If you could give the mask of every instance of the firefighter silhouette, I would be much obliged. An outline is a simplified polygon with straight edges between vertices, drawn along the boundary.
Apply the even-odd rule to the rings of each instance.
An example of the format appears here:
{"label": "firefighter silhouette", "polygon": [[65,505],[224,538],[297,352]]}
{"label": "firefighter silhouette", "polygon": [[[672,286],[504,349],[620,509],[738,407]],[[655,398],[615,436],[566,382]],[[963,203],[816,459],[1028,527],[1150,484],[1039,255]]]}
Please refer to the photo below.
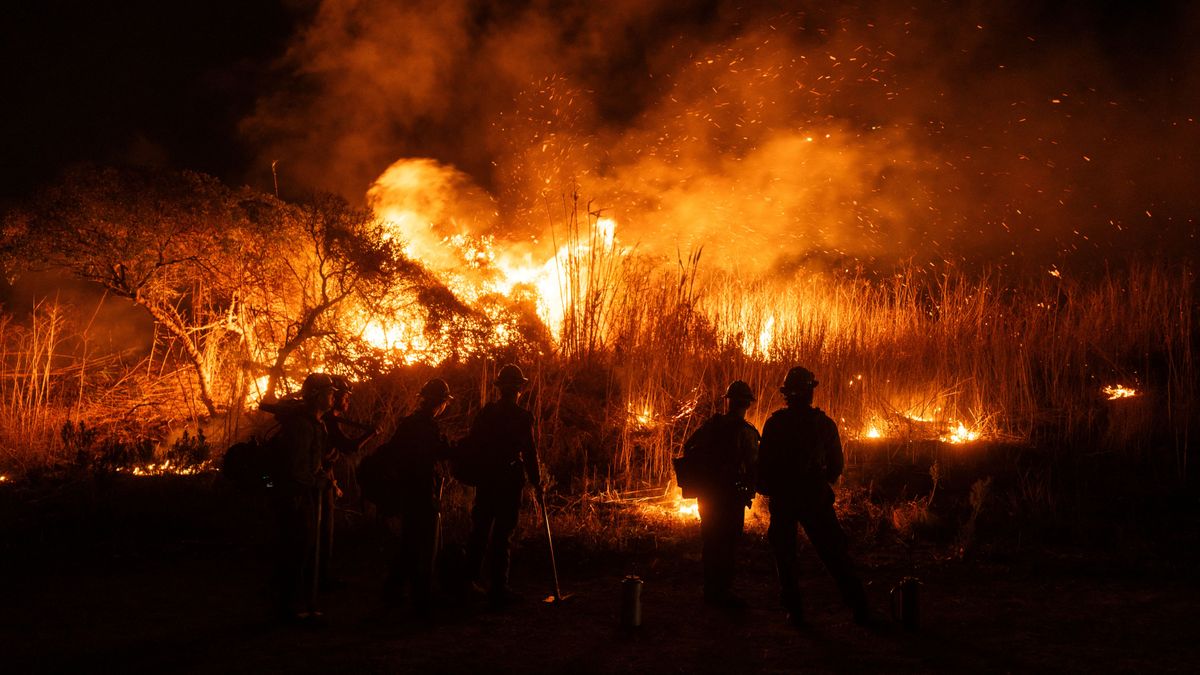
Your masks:
{"label": "firefighter silhouette", "polygon": [[759,433],[745,418],[745,414],[756,398],[746,382],[738,380],[730,384],[725,395],[727,412],[715,414],[703,423],[684,443],[684,458],[693,466],[689,489],[697,494],[701,525],[704,601],[710,605],[733,609],[744,607],[746,602],[733,593],[737,547],[743,533],[744,511],[753,498],[754,475],[759,443]]}
{"label": "firefighter silhouette", "polygon": [[764,425],[759,455],[758,491],[769,498],[770,520],[768,538],[775,554],[781,591],[781,600],[791,622],[803,623],[803,610],[796,569],[797,523],[803,527],[817,554],[836,583],[844,601],[852,609],[856,622],[869,623],[870,616],[865,594],[847,550],[847,539],[834,510],[834,493],[831,486],[842,474],[844,459],[836,423],[818,408],[812,406],[814,390],[818,383],[810,370],[795,366],[788,372],[780,389],[786,400],[787,406],[773,413]]}
{"label": "firefighter silhouette", "polygon": [[511,537],[517,525],[524,483],[527,477],[540,504],[543,498],[532,414],[517,403],[518,395],[529,381],[517,365],[509,364],[501,368],[494,383],[500,398],[485,405],[476,416],[469,434],[463,443],[463,452],[472,455],[478,474],[475,498],[471,513],[472,527],[468,540],[466,555],[466,574],[477,590],[484,590],[479,584],[485,552],[489,560],[487,598],[494,607],[501,607],[515,599],[508,587]]}

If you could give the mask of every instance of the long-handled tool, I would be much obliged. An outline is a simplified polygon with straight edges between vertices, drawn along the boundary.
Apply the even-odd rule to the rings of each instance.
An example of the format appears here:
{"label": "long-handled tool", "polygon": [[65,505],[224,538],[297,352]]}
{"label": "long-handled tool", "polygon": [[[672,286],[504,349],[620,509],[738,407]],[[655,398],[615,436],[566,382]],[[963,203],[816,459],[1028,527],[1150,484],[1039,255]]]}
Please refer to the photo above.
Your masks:
{"label": "long-handled tool", "polygon": [[544,493],[540,497],[539,504],[541,508],[549,549],[554,581],[554,594],[545,598],[542,602],[549,603],[560,603],[569,598],[571,594],[565,595],[562,594],[558,575],[555,555],[550,524],[548,514],[546,507]]}
{"label": "long-handled tool", "polygon": [[313,566],[311,573],[310,608],[314,613],[318,609],[320,574],[322,518],[324,490],[316,490],[316,511],[315,518],[316,522],[314,547]]}
{"label": "long-handled tool", "polygon": [[442,540],[442,519],[441,504],[444,492],[445,479],[439,476],[437,479],[437,499],[436,512],[434,517],[433,538],[430,565],[431,574],[437,568],[437,561],[441,550]]}

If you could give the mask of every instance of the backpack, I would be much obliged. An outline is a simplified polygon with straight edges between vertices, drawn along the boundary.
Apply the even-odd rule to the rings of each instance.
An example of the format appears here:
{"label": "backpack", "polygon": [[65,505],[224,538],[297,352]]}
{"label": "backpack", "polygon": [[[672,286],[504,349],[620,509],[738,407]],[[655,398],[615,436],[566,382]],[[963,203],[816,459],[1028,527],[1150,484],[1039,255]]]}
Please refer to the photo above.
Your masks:
{"label": "backpack", "polygon": [[260,441],[255,437],[233,444],[226,450],[221,467],[221,474],[234,485],[240,489],[249,492],[262,492],[274,486],[275,476],[278,472],[279,462],[278,444],[273,436],[264,441]]}
{"label": "backpack", "polygon": [[672,459],[677,484],[681,489],[683,498],[697,498],[708,492],[713,479],[714,468],[712,457],[714,453],[712,448],[717,432],[714,417],[707,421],[685,442],[683,456]]}
{"label": "backpack", "polygon": [[356,470],[356,478],[361,496],[365,500],[377,504],[384,500],[388,490],[388,482],[384,466],[383,455],[381,448],[361,459]]}
{"label": "backpack", "polygon": [[697,498],[729,493],[732,489],[740,499],[748,504],[753,497],[753,487],[740,473],[736,464],[731,464],[723,451],[740,431],[745,423],[714,414],[684,443],[683,456],[672,459],[677,484],[681,489],[683,498]]}
{"label": "backpack", "polygon": [[707,472],[705,467],[693,457],[684,456],[673,458],[672,462],[677,484],[681,488],[683,498],[690,499],[700,497],[706,484],[705,478]]}
{"label": "backpack", "polygon": [[478,487],[485,479],[488,473],[481,446],[474,437],[469,435],[460,442],[455,449],[451,461],[451,475],[456,481],[471,487]]}

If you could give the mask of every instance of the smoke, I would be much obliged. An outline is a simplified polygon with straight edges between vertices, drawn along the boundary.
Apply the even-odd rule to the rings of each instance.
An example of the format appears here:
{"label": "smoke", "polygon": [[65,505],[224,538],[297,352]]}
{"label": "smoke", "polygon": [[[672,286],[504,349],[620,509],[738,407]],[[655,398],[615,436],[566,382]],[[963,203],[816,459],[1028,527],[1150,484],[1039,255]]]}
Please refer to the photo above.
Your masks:
{"label": "smoke", "polygon": [[745,7],[729,2],[466,2],[325,1],[282,59],[287,84],[265,96],[242,128],[262,149],[263,164],[278,159],[283,186],[334,190],[358,200],[397,159],[431,157],[447,168],[446,178],[406,192],[388,178],[371,190],[375,206],[425,199],[434,233],[477,233],[520,241],[541,237],[561,215],[561,203],[575,192],[617,221],[620,239],[666,257],[704,247],[706,259],[755,273],[816,259],[865,265],[936,261],[1103,259],[1136,250],[1195,246],[1197,200],[1190,185],[1200,148],[1197,124],[1196,9],[1166,4],[1127,17],[1085,8],[1047,9],[1032,5],[868,2],[849,9]]}

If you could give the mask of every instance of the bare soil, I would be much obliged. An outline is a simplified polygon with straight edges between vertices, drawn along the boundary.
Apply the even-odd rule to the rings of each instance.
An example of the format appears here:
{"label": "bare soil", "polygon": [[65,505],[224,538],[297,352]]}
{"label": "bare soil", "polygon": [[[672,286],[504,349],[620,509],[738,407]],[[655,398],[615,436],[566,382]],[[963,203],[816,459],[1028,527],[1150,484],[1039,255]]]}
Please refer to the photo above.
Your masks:
{"label": "bare soil", "polygon": [[[545,539],[528,517],[514,559],[513,586],[523,600],[505,611],[490,611],[472,600],[441,596],[432,622],[417,621],[406,608],[387,608],[378,597],[384,571],[376,530],[367,518],[352,518],[342,529],[336,560],[346,588],[325,595],[327,625],[317,628],[282,625],[270,620],[263,592],[268,570],[265,520],[199,480],[174,479],[139,485],[134,495],[117,499],[75,490],[29,492],[7,487],[0,498],[3,507],[5,587],[0,637],[7,672],[1012,672],[1194,672],[1200,653],[1193,626],[1200,601],[1194,556],[1156,550],[1050,547],[1000,551],[963,559],[948,545],[859,544],[854,550],[882,625],[868,630],[853,623],[815,557],[801,548],[808,621],[804,629],[788,626],[778,605],[770,553],[760,532],[747,535],[737,587],[750,606],[740,613],[711,609],[701,602],[698,526],[655,522],[606,548],[566,532],[556,540],[565,602],[542,603],[553,588]],[[888,590],[904,575],[921,578],[921,629],[909,633],[888,620]],[[621,579],[633,573],[644,579],[642,627],[631,630],[620,627]]]}

